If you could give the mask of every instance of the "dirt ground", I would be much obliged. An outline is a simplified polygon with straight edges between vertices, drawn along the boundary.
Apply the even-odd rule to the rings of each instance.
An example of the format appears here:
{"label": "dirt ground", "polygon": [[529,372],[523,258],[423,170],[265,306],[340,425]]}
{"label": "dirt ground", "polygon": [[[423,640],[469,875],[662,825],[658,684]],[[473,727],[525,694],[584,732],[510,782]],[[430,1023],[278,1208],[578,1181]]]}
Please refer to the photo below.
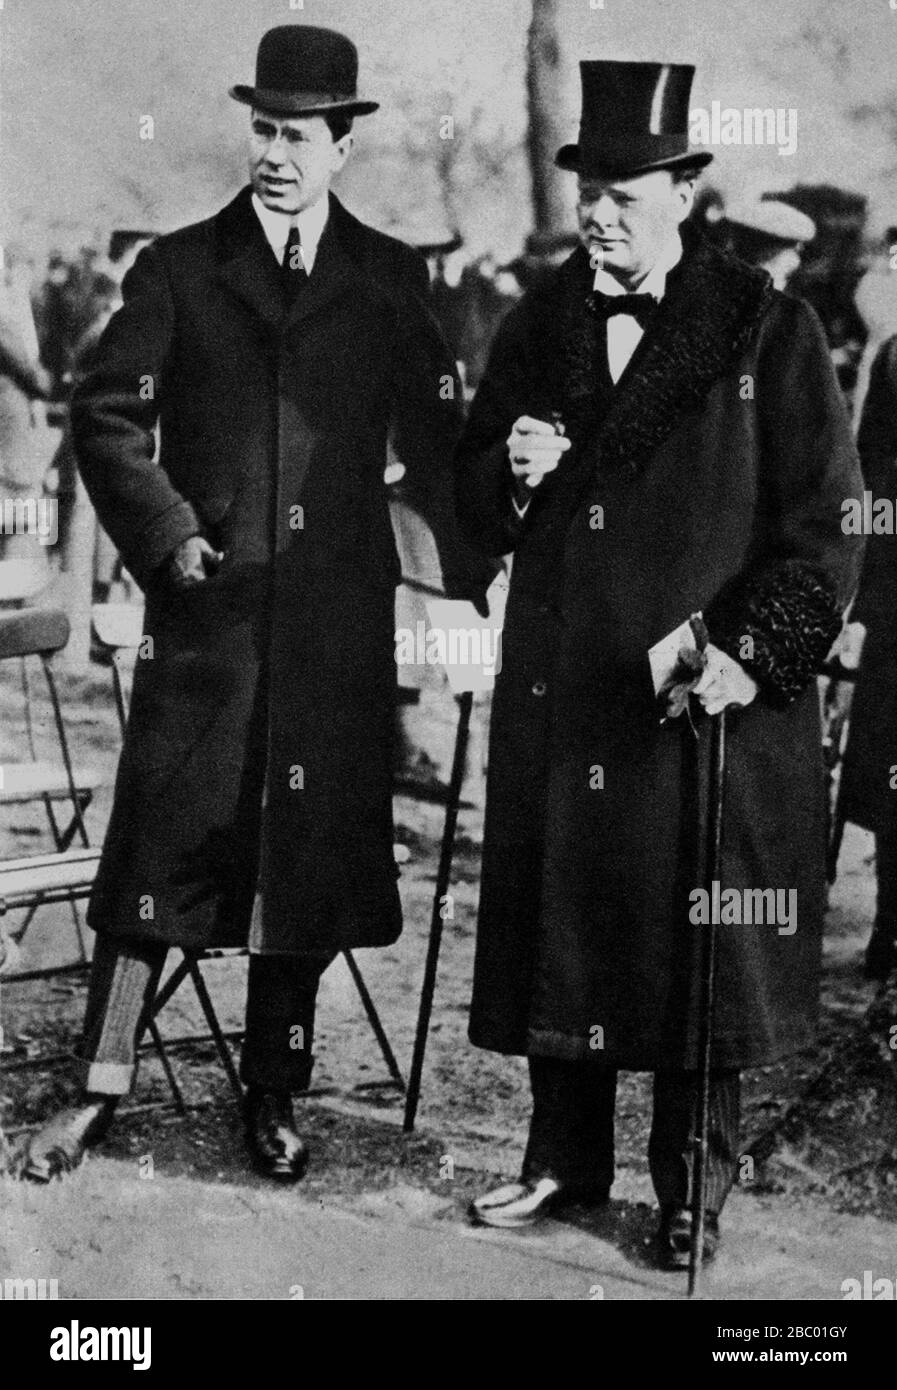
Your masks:
{"label": "dirt ground", "polygon": [[[473,1049],[466,1040],[481,832],[486,709],[477,708],[453,872],[454,917],[446,923],[417,1134],[401,1135],[402,1096],[391,1081],[345,964],[338,960],[323,980],[314,1089],[297,1108],[314,1154],[298,1199],[318,1212],[390,1221],[397,1232],[426,1229],[463,1235],[465,1204],[494,1174],[516,1175],[529,1111],[525,1064]],[[866,1038],[862,1021],[874,994],[858,969],[874,906],[870,836],[848,827],[828,923],[822,1026],[817,1050],[745,1076],[744,1181],[732,1204],[734,1223],[778,1249],[786,1213],[812,1289],[814,1260],[823,1268],[834,1229],[849,1230],[856,1264],[865,1249],[897,1249],[897,1087]],[[244,1194],[244,1211],[273,1220],[283,1200],[244,1168],[236,1105],[209,1046],[176,1048],[175,1067],[190,1108],[185,1116],[173,1112],[159,1062],[147,1054],[132,1103],[76,1182],[84,1200],[72,1206],[59,1185],[49,1193],[2,1183],[12,1249],[37,1248],[49,1230],[65,1229],[70,1269],[86,1271],[70,1297],[108,1296],[124,1277],[115,1260],[96,1255],[113,1248],[123,1185],[151,1175],[165,1179],[172,1238],[183,1255],[184,1227],[191,1219],[191,1189],[214,1208],[214,1187]],[[641,1253],[651,1227],[651,1193],[645,1170],[649,1077],[621,1077],[617,1112],[618,1175],[610,1227],[594,1228],[594,1217],[576,1215],[551,1242],[524,1247],[551,1260],[537,1297],[572,1297],[560,1267],[588,1261],[600,1235],[623,1297],[675,1297],[663,1279],[651,1283]],[[50,1066],[43,1058],[65,1053],[76,1033],[86,993],[84,976],[66,975],[41,982],[3,985],[3,1073],[0,1119],[12,1147],[74,1091],[64,1058]],[[411,853],[401,872],[406,928],[396,947],[357,956],[405,1075],[410,1063],[444,807],[402,791],[396,798],[397,837]],[[97,844],[108,814],[118,739],[108,671],[97,666],[89,677],[64,680],[65,707],[79,765],[99,767],[108,777],[87,818]],[[286,1297],[261,1282],[244,1294],[223,1293],[246,1248],[236,1234],[234,1247],[210,1245],[204,1273],[179,1286],[179,1256],[169,1250],[172,1279],[140,1297]],[[436,682],[407,716],[407,731],[447,776],[456,705]],[[68,907],[39,912],[23,943],[19,969],[78,958],[78,936]],[[237,1030],[241,1023],[246,961],[230,959],[210,963],[206,972],[223,1025]],[[0,842],[4,856],[39,852],[48,841],[40,807],[7,812]],[[0,687],[4,758],[21,756],[20,691],[9,677]],[[168,1038],[197,1028],[199,1012],[184,987],[162,1017]],[[752,1274],[743,1264],[722,1297],[824,1297],[838,1294],[788,1292],[795,1279],[782,1277],[779,1292],[750,1293]],[[327,1296],[374,1297],[361,1274],[353,1291],[351,1258]],[[48,749],[52,736],[47,707],[40,703],[38,737]],[[442,1290],[416,1296],[460,1296],[445,1264]],[[488,1260],[479,1297],[514,1297],[500,1288],[490,1293]],[[400,1257],[391,1295],[404,1297]],[[757,1247],[757,1267],[769,1267],[768,1251]],[[338,1227],[350,1247],[353,1227]]]}

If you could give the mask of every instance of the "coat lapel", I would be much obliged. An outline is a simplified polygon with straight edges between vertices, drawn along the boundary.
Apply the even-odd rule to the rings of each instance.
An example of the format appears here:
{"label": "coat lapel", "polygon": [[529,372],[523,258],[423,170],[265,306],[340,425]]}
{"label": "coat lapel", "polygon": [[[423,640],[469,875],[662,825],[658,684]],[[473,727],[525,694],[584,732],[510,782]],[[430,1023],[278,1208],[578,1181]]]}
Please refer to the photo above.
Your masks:
{"label": "coat lapel", "polygon": [[[688,239],[681,266],[671,274],[664,298],[637,351],[615,389],[601,423],[584,442],[586,451],[602,470],[617,468],[640,470],[672,432],[683,415],[701,405],[714,383],[732,369],[754,338],[772,302],[774,292],[768,275],[721,253],[703,239]],[[580,295],[584,277],[575,274],[567,279]],[[597,364],[579,364],[594,381]],[[595,333],[583,334],[585,341],[595,342]]]}
{"label": "coat lapel", "polygon": [[215,223],[216,251],[219,276],[247,307],[269,324],[276,325],[283,319],[284,303],[279,268],[251,203],[251,191],[247,186],[218,216]]}
{"label": "coat lapel", "polygon": [[234,294],[254,313],[272,326],[287,327],[303,321],[325,309],[344,295],[357,294],[365,282],[363,270],[351,253],[355,243],[352,233],[355,221],[331,194],[330,214],[318,248],[311,276],[286,313],[279,267],[251,204],[251,190],[247,187],[217,216],[215,227],[218,275]]}
{"label": "coat lapel", "polygon": [[348,252],[343,233],[343,218],[348,216],[331,194],[329,217],[318,247],[312,271],[307,283],[298,293],[287,315],[285,326],[289,327],[302,322],[330,307],[337,300],[346,295],[358,295],[364,287],[365,279],[360,268]]}

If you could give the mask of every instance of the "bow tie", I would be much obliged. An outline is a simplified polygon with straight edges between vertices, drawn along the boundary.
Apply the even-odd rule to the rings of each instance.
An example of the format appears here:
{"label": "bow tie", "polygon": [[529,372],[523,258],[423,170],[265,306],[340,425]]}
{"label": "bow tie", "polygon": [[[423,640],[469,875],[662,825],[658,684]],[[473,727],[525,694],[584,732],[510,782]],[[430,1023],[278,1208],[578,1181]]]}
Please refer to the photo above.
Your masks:
{"label": "bow tie", "polygon": [[593,313],[599,318],[605,321],[610,317],[619,314],[631,315],[644,328],[656,311],[658,305],[654,297],[646,293],[631,293],[615,296],[606,295],[598,291],[593,291],[590,297],[590,305]]}

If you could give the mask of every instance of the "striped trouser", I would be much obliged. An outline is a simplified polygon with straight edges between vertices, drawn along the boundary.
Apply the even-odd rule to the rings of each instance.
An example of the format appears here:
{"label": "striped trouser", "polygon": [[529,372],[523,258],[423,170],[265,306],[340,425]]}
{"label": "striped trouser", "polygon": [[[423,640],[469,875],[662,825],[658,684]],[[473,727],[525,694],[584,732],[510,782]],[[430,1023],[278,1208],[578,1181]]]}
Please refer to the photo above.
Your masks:
{"label": "striped trouser", "polygon": [[[588,1188],[610,1187],[614,1173],[614,1115],[617,1072],[594,1064],[531,1056],[529,1063],[534,1104],[523,1174],[530,1181],[548,1175],[572,1186]],[[649,1168],[660,1205],[690,1206],[692,1196],[692,1148],[697,1091],[696,1073],[670,1070],[654,1073],[652,1124],[648,1148]],[[737,1169],[740,1110],[740,1073],[736,1070],[718,1070],[711,1072],[707,1157],[707,1210],[720,1212],[733,1183]]]}
{"label": "striped trouser", "polygon": [[[95,945],[82,1038],[77,1053],[77,1071],[88,1093],[111,1096],[127,1095],[133,1084],[139,1044],[162,977],[168,949],[162,942],[119,940],[99,933]],[[297,1093],[308,1089],[312,1071],[315,1006],[320,976],[332,959],[332,953],[310,953],[300,956],[249,956],[245,1039],[242,1051],[240,1073],[244,1084]]]}

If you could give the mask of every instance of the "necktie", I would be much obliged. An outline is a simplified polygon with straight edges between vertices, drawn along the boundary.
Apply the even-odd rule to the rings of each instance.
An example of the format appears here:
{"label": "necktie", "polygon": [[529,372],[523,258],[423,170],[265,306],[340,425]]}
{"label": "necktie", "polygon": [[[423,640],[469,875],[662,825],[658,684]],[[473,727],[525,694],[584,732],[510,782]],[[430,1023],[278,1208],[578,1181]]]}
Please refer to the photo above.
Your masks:
{"label": "necktie", "polygon": [[282,276],[285,287],[294,292],[307,281],[308,275],[303,261],[301,237],[297,224],[291,224],[281,267]]}
{"label": "necktie", "polygon": [[643,329],[653,316],[657,308],[657,301],[648,293],[634,293],[615,296],[606,295],[595,290],[590,297],[590,305],[593,313],[603,321],[616,314],[632,315]]}

